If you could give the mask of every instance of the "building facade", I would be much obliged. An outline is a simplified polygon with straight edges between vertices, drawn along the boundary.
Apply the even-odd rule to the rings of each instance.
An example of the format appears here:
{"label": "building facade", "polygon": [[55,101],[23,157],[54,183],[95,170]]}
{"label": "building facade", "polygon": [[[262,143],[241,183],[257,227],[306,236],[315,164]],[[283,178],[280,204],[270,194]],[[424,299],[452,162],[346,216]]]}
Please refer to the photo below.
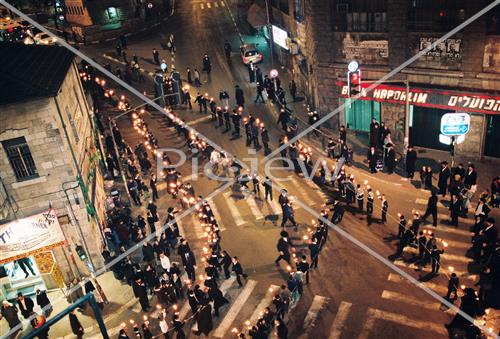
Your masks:
{"label": "building facade", "polygon": [[0,83],[0,208],[0,291],[4,298],[11,299],[20,289],[43,287],[49,289],[61,287],[75,277],[86,275],[103,265],[101,256],[104,240],[101,227],[105,217],[105,195],[92,112],[87,102],[73,55],[63,47],[14,44],[1,44],[0,52],[2,79]]}
{"label": "building facade", "polygon": [[[422,147],[445,150],[450,147],[439,142],[441,117],[446,113],[467,112],[471,118],[470,130],[463,142],[456,147],[457,153],[479,156],[500,157],[500,94],[500,8],[494,8],[429,50],[426,49],[445,34],[487,6],[492,1],[440,0],[429,2],[419,0],[326,0],[310,1],[300,0],[280,1],[271,1],[273,21],[287,30],[291,45],[298,46],[285,52],[285,64],[291,63],[295,80],[300,88],[321,114],[339,110],[327,125],[334,127],[343,124],[356,131],[367,132],[372,118],[385,122],[392,132],[393,141],[404,141],[406,124],[409,124],[410,143]],[[360,64],[363,90],[358,100],[353,103],[347,92],[347,64],[354,59]],[[371,84],[392,71],[396,73],[371,91],[366,90]],[[400,65],[419,53],[423,55],[399,69]],[[406,97],[409,97],[409,107],[406,113]],[[410,86],[407,92],[406,83]]]}

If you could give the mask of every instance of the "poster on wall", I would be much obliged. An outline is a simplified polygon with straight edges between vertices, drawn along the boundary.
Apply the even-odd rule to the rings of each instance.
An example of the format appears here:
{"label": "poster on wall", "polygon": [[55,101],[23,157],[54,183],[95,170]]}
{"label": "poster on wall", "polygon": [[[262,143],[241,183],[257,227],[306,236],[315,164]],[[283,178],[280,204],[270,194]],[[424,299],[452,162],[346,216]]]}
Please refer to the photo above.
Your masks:
{"label": "poster on wall", "polygon": [[272,25],[272,29],[273,41],[278,45],[287,50],[289,49],[287,42],[288,38],[288,35],[286,31],[276,26]]}
{"label": "poster on wall", "polygon": [[51,209],[48,211],[24,218],[16,220],[0,226],[0,264],[8,262],[35,254],[41,251],[47,250],[64,244],[66,241],[57,217],[55,210]]}

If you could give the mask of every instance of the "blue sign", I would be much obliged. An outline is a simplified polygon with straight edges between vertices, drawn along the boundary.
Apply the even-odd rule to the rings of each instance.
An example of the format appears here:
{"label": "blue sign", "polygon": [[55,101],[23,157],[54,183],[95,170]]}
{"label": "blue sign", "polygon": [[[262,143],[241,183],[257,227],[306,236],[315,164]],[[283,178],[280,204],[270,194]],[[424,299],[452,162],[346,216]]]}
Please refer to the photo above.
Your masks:
{"label": "blue sign", "polygon": [[447,113],[442,116],[441,120],[440,129],[442,135],[449,136],[457,136],[467,134],[470,128],[470,115],[466,113]]}

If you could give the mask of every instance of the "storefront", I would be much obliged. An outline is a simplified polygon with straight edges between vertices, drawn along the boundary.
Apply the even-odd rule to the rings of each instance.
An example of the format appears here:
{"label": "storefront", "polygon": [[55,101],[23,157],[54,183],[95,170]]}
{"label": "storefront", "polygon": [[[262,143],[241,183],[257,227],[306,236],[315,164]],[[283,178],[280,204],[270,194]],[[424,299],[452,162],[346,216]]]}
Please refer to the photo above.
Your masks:
{"label": "storefront", "polygon": [[65,244],[66,240],[54,209],[28,217],[16,220],[0,226],[0,298],[5,299],[14,299],[19,291],[26,295],[34,294],[37,288],[44,289],[61,288],[64,284],[64,278],[52,250]]}
{"label": "storefront", "polygon": [[[459,112],[465,112],[471,114],[471,128],[464,141],[457,150],[470,154],[500,157],[500,149],[497,145],[500,141],[500,96],[493,94],[461,92],[438,89],[429,89],[410,85],[408,94],[404,86],[378,85],[368,93],[367,89],[371,84],[364,83],[359,101],[348,104],[344,108],[344,120],[353,130],[366,130],[365,122],[379,115],[381,120],[393,131],[393,136],[403,134],[404,128],[406,101],[410,103],[410,143],[422,147],[445,150],[446,146],[439,143],[440,117],[446,113]],[[348,100],[348,86],[343,82],[339,87],[340,105]],[[372,105],[366,105],[364,101],[370,101]]]}

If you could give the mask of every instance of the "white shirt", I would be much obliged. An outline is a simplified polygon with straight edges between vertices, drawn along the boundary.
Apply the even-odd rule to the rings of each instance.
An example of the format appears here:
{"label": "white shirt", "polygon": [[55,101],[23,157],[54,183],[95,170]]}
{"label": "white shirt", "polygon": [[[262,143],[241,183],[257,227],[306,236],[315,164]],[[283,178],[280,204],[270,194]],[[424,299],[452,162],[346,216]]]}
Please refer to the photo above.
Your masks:
{"label": "white shirt", "polygon": [[215,150],[213,151],[212,152],[210,158],[211,163],[218,163],[220,162],[221,156],[219,152]]}
{"label": "white shirt", "polygon": [[163,269],[169,271],[171,266],[170,259],[165,255],[161,256],[160,257],[160,262]]}

